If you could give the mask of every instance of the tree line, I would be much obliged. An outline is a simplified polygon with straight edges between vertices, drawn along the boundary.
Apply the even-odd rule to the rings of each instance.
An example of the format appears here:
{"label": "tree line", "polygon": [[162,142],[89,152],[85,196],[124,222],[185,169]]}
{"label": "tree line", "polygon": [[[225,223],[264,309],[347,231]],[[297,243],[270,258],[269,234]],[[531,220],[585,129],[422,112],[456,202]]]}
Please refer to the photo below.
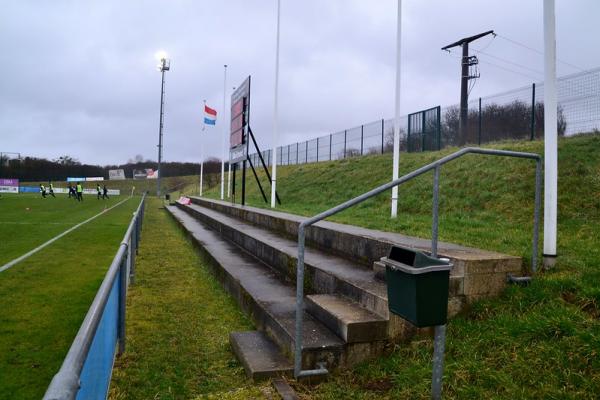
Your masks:
{"label": "tree line", "polygon": [[[0,178],[15,178],[24,181],[42,181],[46,180],[59,181],[65,181],[67,177],[101,177],[108,179],[110,169],[124,169],[126,178],[133,178],[133,170],[156,169],[157,165],[156,161],[135,159],[124,164],[100,166],[82,163],[78,160],[69,156],[63,156],[53,160],[35,157],[9,158],[1,154],[0,159]],[[200,175],[200,163],[180,162],[161,162],[161,177],[193,175]],[[221,169],[221,161],[215,158],[211,158],[204,162],[204,174],[219,173]]]}

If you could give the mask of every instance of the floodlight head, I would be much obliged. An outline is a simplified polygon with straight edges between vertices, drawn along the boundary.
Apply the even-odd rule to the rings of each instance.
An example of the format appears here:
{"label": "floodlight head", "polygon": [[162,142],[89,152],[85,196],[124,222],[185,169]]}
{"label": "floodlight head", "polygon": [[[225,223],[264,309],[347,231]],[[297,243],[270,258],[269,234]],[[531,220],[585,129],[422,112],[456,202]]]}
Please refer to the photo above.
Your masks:
{"label": "floodlight head", "polygon": [[162,72],[163,71],[168,71],[170,68],[170,59],[167,58],[167,56],[166,52],[161,50],[156,53],[155,56],[159,63],[157,66],[157,69]]}
{"label": "floodlight head", "polygon": [[156,60],[161,61],[167,58],[167,54],[164,50],[160,50],[156,52],[155,55]]}

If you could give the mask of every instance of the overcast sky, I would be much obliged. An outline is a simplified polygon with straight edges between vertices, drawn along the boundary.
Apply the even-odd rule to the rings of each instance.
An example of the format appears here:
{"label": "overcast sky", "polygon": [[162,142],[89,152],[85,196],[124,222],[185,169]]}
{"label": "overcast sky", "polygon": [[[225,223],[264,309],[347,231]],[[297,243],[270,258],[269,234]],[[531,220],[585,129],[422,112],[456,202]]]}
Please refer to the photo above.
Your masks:
{"label": "overcast sky", "polygon": [[[205,145],[205,155],[222,156],[223,64],[228,64],[227,95],[247,76],[252,75],[251,124],[262,148],[271,146],[273,113],[276,0],[188,1],[125,1],[121,0],[81,1],[13,1],[5,1],[0,16],[0,43],[3,72],[0,81],[0,150],[50,158],[69,155],[83,162],[101,164],[122,163],[140,153],[144,158],[157,159],[160,79],[154,54],[163,48],[172,59],[170,71],[166,73],[166,99],[163,158],[169,161],[199,161],[200,145]],[[393,115],[395,75],[396,0],[282,0],[280,67],[280,143],[288,144]],[[471,98],[488,95],[543,80],[543,56],[509,40],[516,41],[534,49],[543,50],[542,0],[454,0],[404,0],[402,28],[402,114],[431,106],[457,104],[459,96],[459,51],[448,54],[439,48],[461,38],[492,29],[500,35],[494,39],[487,37],[473,43],[471,47],[485,52],[479,55],[481,77],[471,93]],[[557,0],[557,56],[565,62],[558,62],[558,76],[600,66],[597,28],[600,11],[599,0]],[[202,99],[219,112],[217,126],[202,133]]]}

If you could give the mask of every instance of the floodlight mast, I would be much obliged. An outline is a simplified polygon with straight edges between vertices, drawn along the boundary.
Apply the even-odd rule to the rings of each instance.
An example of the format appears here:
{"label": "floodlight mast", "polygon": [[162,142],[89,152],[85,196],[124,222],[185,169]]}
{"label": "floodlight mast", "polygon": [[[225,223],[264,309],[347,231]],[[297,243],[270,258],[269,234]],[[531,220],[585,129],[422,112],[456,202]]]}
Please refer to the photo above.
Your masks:
{"label": "floodlight mast", "polygon": [[159,132],[158,155],[157,180],[157,197],[160,197],[161,193],[161,177],[162,173],[161,169],[162,153],[162,139],[163,135],[164,113],[164,98],[165,76],[165,71],[170,70],[170,59],[166,58],[166,55],[163,53],[159,55],[160,59],[159,62],[158,69],[161,73],[161,96],[160,111]]}
{"label": "floodlight mast", "polygon": [[469,67],[475,63],[469,56],[469,43],[490,34],[495,35],[493,29],[485,32],[472,36],[461,39],[442,48],[442,50],[449,51],[450,48],[460,46],[462,47],[461,70],[461,93],[460,106],[459,129],[459,144],[465,144],[468,140],[467,136],[468,116],[468,81],[479,76],[469,76]]}

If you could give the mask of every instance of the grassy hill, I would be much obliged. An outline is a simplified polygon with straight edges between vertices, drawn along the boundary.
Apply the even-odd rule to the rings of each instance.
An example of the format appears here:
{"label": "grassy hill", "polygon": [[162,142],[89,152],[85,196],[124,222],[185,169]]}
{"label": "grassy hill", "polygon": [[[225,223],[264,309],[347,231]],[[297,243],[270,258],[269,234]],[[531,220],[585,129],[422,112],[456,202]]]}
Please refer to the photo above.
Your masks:
{"label": "grassy hill", "polygon": [[[449,322],[444,395],[454,398],[598,398],[600,390],[600,228],[600,134],[559,139],[558,265],[554,270],[538,274],[528,288],[510,287],[500,299],[479,302],[468,314]],[[533,218],[534,166],[533,161],[469,155],[442,167],[440,183],[440,240],[521,256],[529,263]],[[385,154],[296,166],[279,167],[278,172],[278,192],[283,203],[278,209],[304,215],[313,215],[369,190],[391,179],[392,154]],[[429,392],[432,344],[428,338],[395,347],[389,356],[362,365],[351,371],[337,374],[315,389],[298,389],[316,398],[426,398]],[[400,187],[399,217],[390,220],[390,194],[382,195],[331,218],[334,221],[429,238],[431,227],[431,199],[432,177],[430,173]],[[400,163],[401,175],[457,150],[451,147],[440,152],[401,154]],[[493,148],[543,153],[543,141],[528,142],[505,142],[487,146]],[[247,204],[267,208],[250,174],[247,183]],[[215,187],[207,192],[207,196],[217,198],[219,190]],[[238,202],[241,185],[238,178],[237,186]],[[263,175],[263,186],[270,187]]]}

